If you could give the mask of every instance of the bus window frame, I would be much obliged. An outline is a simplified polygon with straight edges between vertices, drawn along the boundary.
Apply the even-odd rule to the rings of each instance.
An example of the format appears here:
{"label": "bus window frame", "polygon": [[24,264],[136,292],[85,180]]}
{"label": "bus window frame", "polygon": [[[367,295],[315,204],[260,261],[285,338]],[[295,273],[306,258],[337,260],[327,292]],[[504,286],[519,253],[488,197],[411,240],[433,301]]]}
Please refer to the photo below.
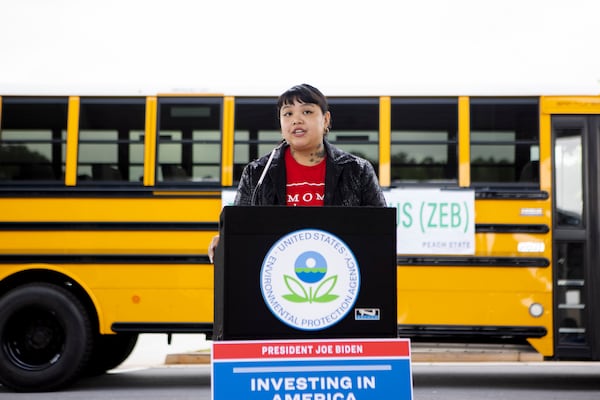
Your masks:
{"label": "bus window frame", "polygon": [[[15,186],[16,187],[60,187],[65,185],[66,163],[67,126],[68,118],[68,96],[0,96],[0,145],[15,143],[24,143],[24,146],[28,148],[26,143],[50,144],[51,150],[51,158],[49,164],[53,172],[55,179],[12,179],[0,180],[0,186],[5,187]],[[51,138],[46,140],[44,139],[28,140],[12,139],[3,139],[3,132],[8,129],[5,124],[7,112],[7,105],[32,105],[34,104],[53,104],[63,108],[64,114],[62,120],[64,123],[60,130],[60,138],[57,138],[57,130],[44,128],[40,129],[25,129],[32,131],[42,130],[50,132]]]}
{"label": "bus window frame", "polygon": [[[541,186],[539,164],[541,136],[540,99],[536,97],[529,96],[525,97],[469,97],[469,112],[470,138],[469,142],[470,156],[469,162],[471,186],[476,189],[483,189],[494,188],[507,190],[512,189],[531,191],[540,191]],[[516,129],[509,132],[516,134],[513,140],[504,140],[498,139],[494,140],[474,139],[474,132],[501,132],[497,129],[483,130],[476,126],[476,116],[473,107],[482,106],[511,106],[515,107],[520,105],[535,106],[535,111],[531,111],[530,117],[535,118],[535,135],[530,138],[519,138]],[[473,149],[477,147],[492,147],[493,145],[496,149],[500,146],[510,146],[513,150],[514,159],[513,164],[506,164],[507,168],[514,168],[514,179],[504,181],[482,180],[476,180],[474,170],[478,168],[484,168],[486,164],[472,162],[477,154]],[[516,176],[518,171],[521,176],[529,163],[525,162],[520,168],[518,150],[529,147],[529,162],[536,169],[534,176],[537,180],[529,181],[524,181]],[[537,148],[538,159],[534,160],[531,156],[534,148]],[[497,169],[502,163],[497,162],[489,165],[489,168]]]}
{"label": "bus window frame", "polygon": [[[224,144],[224,115],[225,99],[221,96],[170,96],[158,97],[157,101],[156,124],[156,145],[154,158],[155,186],[160,188],[179,187],[189,188],[190,186],[197,187],[201,186],[211,188],[220,188],[222,185],[222,176],[223,166],[222,151]],[[170,143],[173,144],[181,143],[183,150],[183,145],[187,143],[191,144],[192,150],[192,154],[191,163],[192,173],[181,166],[183,170],[179,172],[187,174],[179,179],[165,180],[162,171],[162,165],[170,165],[174,163],[161,163],[160,159],[161,153],[161,146],[166,143],[161,141],[161,131],[165,131],[168,129],[161,127],[164,120],[162,113],[163,111],[163,106],[172,106],[175,105],[202,105],[217,106],[218,110],[218,128],[214,129],[218,132],[219,139],[198,140],[194,139],[183,139]],[[196,162],[193,157],[193,148],[196,143],[215,144],[219,146],[218,153],[219,160],[215,163],[206,163],[206,165],[210,165],[214,164],[218,168],[214,180],[194,179],[193,168],[198,165],[204,165]],[[197,130],[193,129],[192,134]]]}
{"label": "bus window frame", "polygon": [[[459,181],[459,97],[427,97],[423,98],[407,97],[392,97],[391,102],[391,107],[390,124],[391,128],[390,137],[390,155],[393,159],[393,149],[395,145],[446,146],[447,159],[445,164],[440,164],[441,168],[453,173],[454,178],[434,179],[394,179],[392,172],[396,165],[390,158],[390,177],[392,186],[418,185],[422,186],[445,187],[458,187]],[[454,120],[452,121],[453,126],[446,126],[447,140],[410,140],[394,139],[394,132],[403,132],[403,129],[398,129],[394,125],[394,108],[403,105],[417,106],[421,105],[425,106],[429,105],[434,106],[450,106],[454,108]],[[419,168],[425,165],[422,163],[414,163],[415,167]],[[432,128],[427,128],[425,131],[431,132]],[[415,133],[424,131],[415,129]],[[455,160],[452,166],[452,157]],[[454,149],[453,154],[450,152]],[[426,119],[427,123],[430,121]]]}

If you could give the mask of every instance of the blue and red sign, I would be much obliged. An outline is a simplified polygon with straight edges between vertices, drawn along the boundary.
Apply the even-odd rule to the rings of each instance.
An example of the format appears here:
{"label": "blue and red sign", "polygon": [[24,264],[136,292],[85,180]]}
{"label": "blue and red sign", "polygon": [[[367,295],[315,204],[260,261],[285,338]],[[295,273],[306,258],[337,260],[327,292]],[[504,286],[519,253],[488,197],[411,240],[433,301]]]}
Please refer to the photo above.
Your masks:
{"label": "blue and red sign", "polygon": [[213,342],[212,355],[212,400],[244,399],[249,400],[355,400],[412,399],[412,376],[410,362],[410,341],[406,339],[343,339],[339,340],[233,341]]}

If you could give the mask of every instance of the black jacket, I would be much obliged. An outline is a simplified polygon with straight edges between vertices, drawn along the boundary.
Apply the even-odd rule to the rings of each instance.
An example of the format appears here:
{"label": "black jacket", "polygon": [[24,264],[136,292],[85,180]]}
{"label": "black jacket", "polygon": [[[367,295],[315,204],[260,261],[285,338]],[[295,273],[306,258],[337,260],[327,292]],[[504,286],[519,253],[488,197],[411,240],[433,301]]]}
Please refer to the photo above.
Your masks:
{"label": "black jacket", "polygon": [[[325,139],[324,143],[327,155],[326,160],[326,168],[324,202],[325,206],[375,206],[386,207],[386,202],[379,184],[373,167],[370,162],[346,152],[330,144]],[[269,154],[247,164],[243,171],[234,203],[236,205],[286,205],[286,176],[284,156],[284,149],[289,145],[285,144],[275,150],[274,158],[261,185],[257,188],[258,181],[268,161]]]}

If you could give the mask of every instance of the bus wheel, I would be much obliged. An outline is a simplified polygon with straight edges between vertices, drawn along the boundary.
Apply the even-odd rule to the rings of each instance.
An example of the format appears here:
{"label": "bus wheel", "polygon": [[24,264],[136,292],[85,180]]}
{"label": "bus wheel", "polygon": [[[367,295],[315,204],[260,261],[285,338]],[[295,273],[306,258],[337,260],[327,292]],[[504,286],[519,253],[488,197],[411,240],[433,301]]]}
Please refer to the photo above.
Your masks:
{"label": "bus wheel", "polygon": [[94,341],[94,346],[92,354],[85,371],[85,376],[95,376],[100,375],[111,369],[116,367],[126,360],[133,350],[137,342],[138,335],[134,333],[122,333],[113,335],[97,335]]}
{"label": "bus wheel", "polygon": [[0,382],[10,389],[17,391],[47,391],[56,390],[69,384],[78,377],[89,357],[92,346],[92,336],[90,319],[81,303],[76,297],[65,289],[55,285],[40,283],[34,283],[21,286],[10,291],[0,299]]}

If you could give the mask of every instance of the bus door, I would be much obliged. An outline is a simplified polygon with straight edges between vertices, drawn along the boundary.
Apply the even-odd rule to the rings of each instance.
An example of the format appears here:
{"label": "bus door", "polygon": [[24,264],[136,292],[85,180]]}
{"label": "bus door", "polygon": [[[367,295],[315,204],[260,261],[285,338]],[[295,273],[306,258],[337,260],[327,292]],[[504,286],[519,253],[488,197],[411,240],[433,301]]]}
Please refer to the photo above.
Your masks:
{"label": "bus door", "polygon": [[577,116],[562,116],[554,115],[552,119],[552,128],[554,175],[553,209],[554,313],[555,355],[556,359],[600,359],[600,244],[599,240],[600,220],[599,172],[600,164],[600,116],[581,115]]}

